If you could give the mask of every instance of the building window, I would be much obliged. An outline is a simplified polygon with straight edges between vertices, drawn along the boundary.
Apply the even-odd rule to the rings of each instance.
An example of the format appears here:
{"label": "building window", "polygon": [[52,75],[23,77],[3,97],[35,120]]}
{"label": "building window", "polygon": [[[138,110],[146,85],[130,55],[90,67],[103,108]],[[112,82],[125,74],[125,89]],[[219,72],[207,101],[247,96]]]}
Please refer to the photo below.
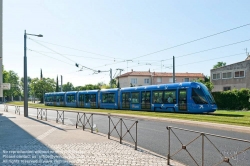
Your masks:
{"label": "building window", "polygon": [[161,83],[162,82],[162,78],[161,77],[157,77],[157,83]]}
{"label": "building window", "polygon": [[235,76],[233,77],[238,78],[245,77],[245,71],[236,71],[235,74]]}
{"label": "building window", "polygon": [[230,72],[225,72],[227,73],[223,73],[222,76],[223,79],[227,79],[232,78],[232,73]]}
{"label": "building window", "polygon": [[144,79],[144,83],[147,84],[149,84],[149,82],[150,84],[149,79]]}
{"label": "building window", "polygon": [[220,73],[215,73],[217,74],[213,74],[213,80],[220,79]]}
{"label": "building window", "polygon": [[133,84],[137,84],[137,78],[131,78],[131,83]]}
{"label": "building window", "polygon": [[189,82],[189,78],[184,78],[184,82]]}
{"label": "building window", "polygon": [[231,87],[223,87],[223,91],[231,90]]}

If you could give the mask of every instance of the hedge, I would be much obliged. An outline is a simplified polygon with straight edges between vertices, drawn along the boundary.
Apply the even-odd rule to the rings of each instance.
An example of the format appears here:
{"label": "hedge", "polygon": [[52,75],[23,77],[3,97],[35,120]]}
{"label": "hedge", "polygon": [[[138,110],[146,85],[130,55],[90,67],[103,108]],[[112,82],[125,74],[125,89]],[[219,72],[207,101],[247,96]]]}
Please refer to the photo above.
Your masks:
{"label": "hedge", "polygon": [[221,92],[212,92],[212,94],[215,100],[218,107],[218,109],[235,110],[250,110],[250,89],[247,89],[243,88],[239,90],[234,89],[234,90],[225,91]]}

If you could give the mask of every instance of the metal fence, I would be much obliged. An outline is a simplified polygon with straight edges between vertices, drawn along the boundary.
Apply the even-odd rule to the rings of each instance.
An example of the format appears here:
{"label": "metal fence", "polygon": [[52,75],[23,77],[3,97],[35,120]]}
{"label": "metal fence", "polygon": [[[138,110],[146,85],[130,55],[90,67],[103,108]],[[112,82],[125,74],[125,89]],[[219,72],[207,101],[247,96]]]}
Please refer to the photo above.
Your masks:
{"label": "metal fence", "polygon": [[[216,165],[215,166],[224,164],[231,165],[236,165],[232,163],[232,159],[244,153],[249,150],[250,152],[250,144],[247,146],[244,145],[243,149],[227,156],[225,156],[217,145],[215,145],[215,144],[210,137],[216,137],[224,139],[238,141],[248,143],[250,143],[250,140],[246,140],[229,137],[218,135],[207,133],[191,130],[176,127],[168,126],[167,125],[168,135],[168,148],[167,163],[169,166],[172,158],[177,154],[183,151],[185,151],[187,155],[193,161],[192,165],[203,166],[205,165],[205,160],[214,161],[216,162],[212,165]],[[179,131],[192,133],[196,133],[199,135],[185,144],[183,142],[176,132],[177,130]],[[198,162],[197,157],[197,156],[192,155],[192,154],[188,148],[191,144],[195,144],[195,145],[196,147],[200,144],[194,142],[198,142],[199,138],[201,138],[201,157]],[[217,162],[215,158],[205,158],[210,155],[206,154],[205,155],[206,148],[204,147],[210,147],[214,148],[215,152],[220,156],[217,160]],[[171,138],[180,143],[181,146],[176,150],[172,153],[170,152],[174,150],[173,148],[172,150],[171,142]],[[250,163],[247,164],[250,165]]]}

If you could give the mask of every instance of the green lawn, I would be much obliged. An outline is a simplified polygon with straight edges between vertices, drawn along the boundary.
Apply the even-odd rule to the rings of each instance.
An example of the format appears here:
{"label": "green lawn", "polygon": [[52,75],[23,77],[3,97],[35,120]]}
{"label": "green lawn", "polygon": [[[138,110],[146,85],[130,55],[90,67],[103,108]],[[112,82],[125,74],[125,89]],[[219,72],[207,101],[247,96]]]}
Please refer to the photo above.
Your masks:
{"label": "green lawn", "polygon": [[[53,109],[64,110],[74,110],[87,112],[100,113],[120,114],[129,115],[138,115],[151,117],[172,118],[177,119],[181,119],[197,121],[212,122],[217,123],[230,124],[244,126],[250,126],[250,111],[233,111],[219,110],[214,113],[210,114],[194,114],[174,113],[168,113],[152,112],[140,111],[120,110],[115,110],[95,109],[74,108],[63,107],[59,107],[45,106],[42,104],[35,104],[29,103],[29,107],[34,107],[45,108],[49,109],[49,108]],[[7,104],[23,106],[23,102],[10,102]]]}

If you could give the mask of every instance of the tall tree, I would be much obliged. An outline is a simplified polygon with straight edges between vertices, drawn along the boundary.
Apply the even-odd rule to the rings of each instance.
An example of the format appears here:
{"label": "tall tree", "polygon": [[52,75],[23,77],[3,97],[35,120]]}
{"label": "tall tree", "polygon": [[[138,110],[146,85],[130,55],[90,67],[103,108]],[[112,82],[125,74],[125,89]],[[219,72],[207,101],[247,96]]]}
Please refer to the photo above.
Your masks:
{"label": "tall tree", "polygon": [[44,79],[43,78],[42,70],[41,68],[40,75],[40,80]]}
{"label": "tall tree", "polygon": [[68,82],[67,83],[62,85],[62,88],[64,92],[71,91],[75,90],[74,89],[74,87],[72,83]]}
{"label": "tall tree", "polygon": [[59,85],[58,81],[58,77],[57,75],[56,88],[56,92],[59,92]]}
{"label": "tall tree", "polygon": [[217,62],[217,64],[213,66],[213,70],[214,69],[221,67],[226,66],[226,62]]}

